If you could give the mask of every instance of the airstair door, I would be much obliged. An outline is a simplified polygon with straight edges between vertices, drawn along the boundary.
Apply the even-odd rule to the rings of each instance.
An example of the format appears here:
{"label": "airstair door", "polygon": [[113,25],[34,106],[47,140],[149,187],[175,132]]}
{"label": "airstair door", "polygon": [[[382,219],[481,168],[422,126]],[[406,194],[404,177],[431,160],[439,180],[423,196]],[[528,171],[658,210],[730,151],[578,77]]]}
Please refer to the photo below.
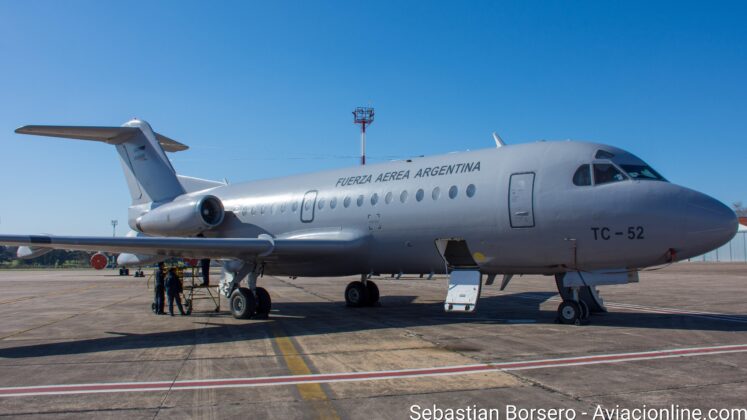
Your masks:
{"label": "airstair door", "polygon": [[305,193],[304,197],[302,202],[300,215],[301,221],[305,223],[311,223],[314,219],[314,214],[316,201],[318,192],[316,190],[312,190]]}
{"label": "airstair door", "polygon": [[527,228],[534,227],[533,200],[533,189],[535,173],[516,173],[511,175],[510,179],[509,194],[509,204],[510,224],[512,228]]}

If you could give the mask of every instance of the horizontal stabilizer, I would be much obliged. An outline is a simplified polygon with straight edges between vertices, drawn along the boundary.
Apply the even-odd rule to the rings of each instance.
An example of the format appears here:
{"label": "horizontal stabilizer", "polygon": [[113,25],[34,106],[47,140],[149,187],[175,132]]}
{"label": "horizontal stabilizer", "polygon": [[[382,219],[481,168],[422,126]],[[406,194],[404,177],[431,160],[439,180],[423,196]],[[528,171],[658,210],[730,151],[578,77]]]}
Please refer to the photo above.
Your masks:
{"label": "horizontal stabilizer", "polygon": [[[28,125],[14,130],[19,134],[24,134],[44,136],[86,140],[103,142],[114,145],[118,145],[123,143],[138,133],[140,129],[137,127],[106,127],[84,126],[61,126],[39,125]],[[164,150],[170,152],[186,151],[189,147],[185,145],[158,133],[154,133],[159,143]]]}

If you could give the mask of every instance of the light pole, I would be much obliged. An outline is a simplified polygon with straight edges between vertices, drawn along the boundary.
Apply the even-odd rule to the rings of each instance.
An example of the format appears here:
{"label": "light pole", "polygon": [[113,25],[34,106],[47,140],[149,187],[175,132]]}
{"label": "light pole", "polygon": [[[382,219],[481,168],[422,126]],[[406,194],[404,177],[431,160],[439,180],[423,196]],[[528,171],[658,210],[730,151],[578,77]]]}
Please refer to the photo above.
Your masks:
{"label": "light pole", "polygon": [[111,224],[113,229],[113,237],[116,237],[116,227],[118,224],[118,220],[111,220]]}
{"label": "light pole", "polygon": [[372,124],[374,120],[374,108],[370,107],[358,107],[353,111],[354,119],[354,124],[361,124],[361,165],[365,165],[366,161],[366,156],[365,152],[366,144],[366,126]]}

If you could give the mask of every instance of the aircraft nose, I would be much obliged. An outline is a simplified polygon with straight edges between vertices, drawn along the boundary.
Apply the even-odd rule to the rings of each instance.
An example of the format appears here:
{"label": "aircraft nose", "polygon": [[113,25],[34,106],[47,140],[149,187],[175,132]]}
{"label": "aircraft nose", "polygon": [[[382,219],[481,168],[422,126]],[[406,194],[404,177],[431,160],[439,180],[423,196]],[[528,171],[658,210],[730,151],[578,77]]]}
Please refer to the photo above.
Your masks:
{"label": "aircraft nose", "polygon": [[734,211],[719,201],[707,195],[690,190],[685,196],[685,218],[687,251],[688,257],[700,255],[723,245],[732,239],[738,230],[738,219]]}

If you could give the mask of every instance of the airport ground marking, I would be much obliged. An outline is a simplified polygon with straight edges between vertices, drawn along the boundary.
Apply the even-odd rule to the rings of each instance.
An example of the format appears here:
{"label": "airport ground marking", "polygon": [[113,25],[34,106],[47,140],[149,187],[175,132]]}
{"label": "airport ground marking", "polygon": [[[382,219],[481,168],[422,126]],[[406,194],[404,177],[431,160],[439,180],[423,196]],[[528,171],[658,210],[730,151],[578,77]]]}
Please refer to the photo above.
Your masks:
{"label": "airport ground marking", "polygon": [[248,378],[202,379],[171,381],[73,384],[0,388],[0,397],[11,397],[78,394],[189,390],[275,386],[284,385],[301,385],[344,382],[349,382],[406,378],[442,376],[499,371],[512,371],[600,364],[609,364],[672,358],[688,357],[747,352],[747,344],[669,349],[627,353],[620,353],[522,361],[517,361],[424,368],[360,372],[349,372],[326,374],[310,374]]}
{"label": "airport ground marking", "polygon": [[[277,323],[273,323],[273,332],[275,343],[281,353],[288,368],[293,375],[292,377],[313,377],[311,370],[296,346],[291,339]],[[320,382],[305,382],[295,384],[302,399],[309,402],[320,419],[341,419],[329,399]]]}

